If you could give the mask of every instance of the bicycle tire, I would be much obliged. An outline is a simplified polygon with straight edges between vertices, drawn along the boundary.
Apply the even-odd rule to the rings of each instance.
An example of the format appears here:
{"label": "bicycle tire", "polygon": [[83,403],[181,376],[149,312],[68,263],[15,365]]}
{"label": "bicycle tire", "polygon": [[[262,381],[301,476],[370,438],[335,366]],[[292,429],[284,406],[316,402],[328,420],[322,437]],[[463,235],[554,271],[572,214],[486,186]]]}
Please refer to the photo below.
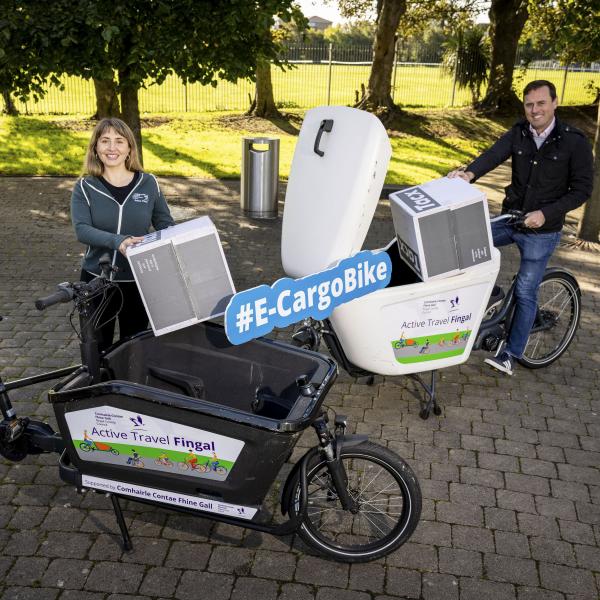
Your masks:
{"label": "bicycle tire", "polygon": [[551,270],[545,273],[538,292],[538,311],[537,322],[541,319],[552,323],[550,327],[541,328],[535,332],[536,323],[528,339],[523,356],[517,359],[518,363],[530,369],[536,369],[546,367],[559,358],[568,348],[576,332],[579,323],[581,312],[581,295],[579,287],[575,278],[567,272]]}
{"label": "bicycle tire", "polygon": [[[344,510],[339,502],[325,459],[316,454],[307,467],[308,504],[306,516],[297,532],[306,544],[321,554],[339,561],[353,563],[370,561],[389,554],[405,542],[413,533],[418,523],[421,510],[421,492],[416,476],[405,461],[389,450],[370,442],[342,449],[341,456],[345,469],[350,493],[359,502],[356,514]],[[291,518],[298,513],[300,498],[300,482],[298,472],[293,483],[288,508]]]}
{"label": "bicycle tire", "polygon": [[218,466],[216,469],[216,473],[222,475],[228,474],[227,473],[227,468],[226,468],[222,466]]}
{"label": "bicycle tire", "polygon": [[82,451],[86,452],[90,452],[94,450],[94,448],[89,445],[84,443],[85,442],[81,442],[79,446]]}
{"label": "bicycle tire", "polygon": [[186,471],[189,470],[190,467],[189,467],[188,463],[182,462],[178,462],[178,468],[182,470],[182,471]]}

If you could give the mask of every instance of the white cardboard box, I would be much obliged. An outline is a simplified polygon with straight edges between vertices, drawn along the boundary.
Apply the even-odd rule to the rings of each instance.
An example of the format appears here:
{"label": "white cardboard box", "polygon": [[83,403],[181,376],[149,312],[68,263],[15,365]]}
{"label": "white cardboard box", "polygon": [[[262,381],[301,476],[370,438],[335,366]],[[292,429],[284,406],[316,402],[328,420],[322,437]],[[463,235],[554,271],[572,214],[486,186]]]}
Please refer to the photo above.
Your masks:
{"label": "white cardboard box", "polygon": [[491,260],[492,237],[486,196],[481,190],[459,178],[444,177],[417,186],[396,192],[389,196],[395,230],[401,256],[419,276],[424,281],[458,274],[474,266]]}
{"label": "white cardboard box", "polygon": [[159,335],[223,315],[230,298],[236,292],[217,231],[209,217],[204,216],[146,235],[142,242],[128,248],[127,256],[155,335]]}

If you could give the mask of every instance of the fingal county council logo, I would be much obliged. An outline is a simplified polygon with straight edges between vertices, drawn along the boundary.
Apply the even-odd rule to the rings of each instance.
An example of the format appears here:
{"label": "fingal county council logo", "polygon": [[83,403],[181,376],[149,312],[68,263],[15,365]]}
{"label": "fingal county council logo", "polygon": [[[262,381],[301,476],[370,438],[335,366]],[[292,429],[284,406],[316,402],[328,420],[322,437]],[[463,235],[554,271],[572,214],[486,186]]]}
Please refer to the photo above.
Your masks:
{"label": "fingal county council logo", "polygon": [[143,421],[140,415],[138,415],[134,417],[130,417],[130,420],[133,424],[133,429],[137,429],[138,431],[141,427],[145,426],[144,425]]}

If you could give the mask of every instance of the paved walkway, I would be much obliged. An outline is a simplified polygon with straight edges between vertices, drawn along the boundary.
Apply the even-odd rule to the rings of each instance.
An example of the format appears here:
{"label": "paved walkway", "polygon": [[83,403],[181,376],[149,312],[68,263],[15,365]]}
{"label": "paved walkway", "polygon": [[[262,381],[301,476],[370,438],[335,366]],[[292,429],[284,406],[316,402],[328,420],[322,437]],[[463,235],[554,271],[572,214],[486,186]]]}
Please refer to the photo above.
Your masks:
{"label": "paved walkway", "polygon": [[[280,539],[134,503],[125,504],[136,551],[123,555],[117,543],[117,531],[107,498],[91,493],[80,495],[59,480],[54,454],[29,458],[16,466],[0,460],[0,598],[47,600],[235,599],[288,600],[380,600],[398,598],[482,600],[597,600],[600,588],[600,352],[597,333],[600,323],[600,257],[560,248],[553,261],[573,271],[582,285],[584,310],[580,329],[570,351],[557,363],[542,371],[519,369],[513,378],[498,377],[483,365],[483,355],[475,352],[466,364],[443,371],[439,391],[444,410],[442,417],[420,421],[414,386],[407,379],[377,377],[374,386],[367,387],[342,374],[328,397],[329,406],[347,415],[358,430],[403,455],[417,471],[424,496],[422,520],[411,541],[389,557],[369,564],[351,566],[330,562],[310,554],[292,537]],[[81,250],[70,228],[68,209],[72,178],[1,178],[0,183],[0,315],[0,374],[9,379],[68,364],[76,358],[78,348],[63,305],[39,314],[31,300],[52,290],[54,283],[76,278]],[[175,179],[162,181],[177,220],[209,213],[219,229],[237,289],[272,282],[282,275],[279,256],[281,222],[250,221],[239,216],[237,184]],[[54,421],[41,385],[13,394],[18,411]],[[365,247],[378,247],[393,238],[389,205],[380,203]],[[489,180],[494,205],[499,199],[503,174]],[[503,282],[515,266],[515,253],[504,253]]]}

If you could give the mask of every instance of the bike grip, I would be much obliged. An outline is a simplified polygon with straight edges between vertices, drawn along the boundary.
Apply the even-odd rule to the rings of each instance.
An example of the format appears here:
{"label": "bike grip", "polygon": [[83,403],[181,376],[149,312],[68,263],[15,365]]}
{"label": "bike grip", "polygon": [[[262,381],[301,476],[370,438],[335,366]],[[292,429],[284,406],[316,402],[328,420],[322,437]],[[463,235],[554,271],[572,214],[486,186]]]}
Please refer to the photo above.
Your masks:
{"label": "bike grip", "polygon": [[36,300],[35,302],[35,306],[38,310],[42,311],[51,306],[60,303],[64,303],[69,302],[72,298],[72,294],[66,289],[59,289],[59,290],[50,295]]}

